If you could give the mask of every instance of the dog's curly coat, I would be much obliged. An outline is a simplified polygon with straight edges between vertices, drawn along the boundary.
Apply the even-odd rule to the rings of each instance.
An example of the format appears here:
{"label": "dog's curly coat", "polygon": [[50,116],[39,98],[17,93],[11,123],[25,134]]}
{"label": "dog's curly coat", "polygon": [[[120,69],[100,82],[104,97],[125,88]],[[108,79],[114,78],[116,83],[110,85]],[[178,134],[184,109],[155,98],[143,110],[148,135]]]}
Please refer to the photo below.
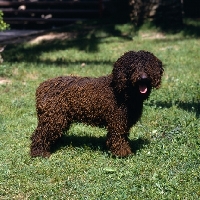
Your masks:
{"label": "dog's curly coat", "polygon": [[131,154],[131,149],[128,142],[128,134],[130,129],[139,119],[142,113],[143,103],[149,96],[152,88],[158,88],[160,85],[163,72],[162,62],[151,53],[146,51],[128,51],[115,62],[113,70],[110,75],[97,78],[68,76],[51,79],[41,83],[36,92],[36,106],[38,118],[38,125],[31,138],[31,157],[40,156],[46,157],[50,156],[51,148],[55,141],[62,135],[62,131],[68,129],[73,122],[81,122],[96,126],[104,126],[108,129],[106,145],[113,155],[121,157]]}

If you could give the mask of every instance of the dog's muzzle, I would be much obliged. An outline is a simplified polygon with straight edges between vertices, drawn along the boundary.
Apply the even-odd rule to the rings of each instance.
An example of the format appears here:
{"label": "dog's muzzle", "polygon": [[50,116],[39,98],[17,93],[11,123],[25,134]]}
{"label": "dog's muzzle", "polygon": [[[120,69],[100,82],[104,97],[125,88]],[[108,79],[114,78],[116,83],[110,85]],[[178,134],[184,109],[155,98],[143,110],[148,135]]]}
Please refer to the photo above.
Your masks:
{"label": "dog's muzzle", "polygon": [[139,78],[138,82],[139,86],[139,90],[141,94],[146,94],[148,90],[148,86],[150,82],[150,80],[147,75],[146,73],[142,73]]}
{"label": "dog's muzzle", "polygon": [[143,94],[147,93],[148,89],[146,85],[142,84],[143,85],[140,84],[139,86],[139,90],[141,94]]}

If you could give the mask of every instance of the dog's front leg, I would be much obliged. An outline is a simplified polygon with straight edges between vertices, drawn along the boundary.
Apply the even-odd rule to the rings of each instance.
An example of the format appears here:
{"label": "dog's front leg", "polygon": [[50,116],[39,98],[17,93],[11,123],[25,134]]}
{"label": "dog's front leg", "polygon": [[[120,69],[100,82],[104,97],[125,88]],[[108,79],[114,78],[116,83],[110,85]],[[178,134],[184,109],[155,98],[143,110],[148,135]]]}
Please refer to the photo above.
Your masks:
{"label": "dog's front leg", "polygon": [[108,131],[106,145],[113,155],[120,157],[124,157],[132,153],[128,140],[128,131],[129,131],[126,125],[127,124],[125,119],[117,119],[117,117],[115,121],[113,124],[113,120],[109,125],[108,123]]}

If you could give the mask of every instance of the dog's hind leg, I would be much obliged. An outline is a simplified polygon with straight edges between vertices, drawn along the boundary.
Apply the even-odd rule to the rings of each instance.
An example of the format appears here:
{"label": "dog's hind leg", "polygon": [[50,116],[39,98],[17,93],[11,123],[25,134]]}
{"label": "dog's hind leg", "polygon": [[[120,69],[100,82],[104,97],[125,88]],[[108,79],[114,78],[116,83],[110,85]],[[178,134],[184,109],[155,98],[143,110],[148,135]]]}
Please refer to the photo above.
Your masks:
{"label": "dog's hind leg", "polygon": [[69,127],[67,121],[66,117],[62,112],[58,112],[60,113],[53,111],[55,112],[50,112],[41,114],[38,118],[38,125],[31,137],[31,146],[30,153],[32,157],[42,156],[43,157],[49,157],[51,153],[51,148],[52,146],[58,138],[62,136],[62,131],[68,127]]}

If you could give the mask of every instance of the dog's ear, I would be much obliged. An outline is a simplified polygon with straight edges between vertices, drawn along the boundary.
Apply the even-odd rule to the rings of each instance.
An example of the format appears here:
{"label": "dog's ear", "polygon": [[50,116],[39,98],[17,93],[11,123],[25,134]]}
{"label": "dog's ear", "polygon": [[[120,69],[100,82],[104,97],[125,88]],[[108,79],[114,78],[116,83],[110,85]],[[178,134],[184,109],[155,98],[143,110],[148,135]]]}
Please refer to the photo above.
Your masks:
{"label": "dog's ear", "polygon": [[157,70],[155,70],[154,75],[154,79],[152,80],[152,84],[154,88],[158,89],[160,87],[161,83],[161,79],[163,75],[164,71],[164,69],[161,61],[157,59],[157,64],[156,62]]}
{"label": "dog's ear", "polygon": [[112,72],[113,78],[112,82],[113,84],[114,90],[115,88],[116,92],[121,93],[125,90],[127,81],[127,75],[125,71],[125,67],[122,65],[117,61],[114,63],[114,67]]}

